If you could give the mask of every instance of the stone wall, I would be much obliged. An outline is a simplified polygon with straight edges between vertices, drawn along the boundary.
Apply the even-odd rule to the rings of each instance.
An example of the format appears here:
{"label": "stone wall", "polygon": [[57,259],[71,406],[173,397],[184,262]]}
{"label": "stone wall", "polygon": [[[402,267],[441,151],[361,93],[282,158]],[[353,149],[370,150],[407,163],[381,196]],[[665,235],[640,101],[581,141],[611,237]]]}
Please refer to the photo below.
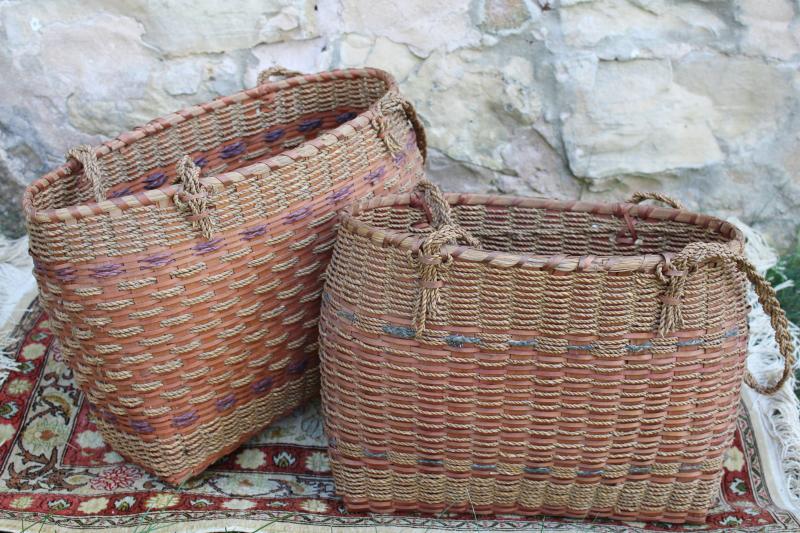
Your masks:
{"label": "stone wall", "polygon": [[[431,176],[450,189],[548,195],[569,198],[621,199],[634,190],[662,190],[678,196],[693,208],[726,216],[733,214],[765,231],[779,247],[793,242],[798,220],[793,211],[800,205],[800,156],[797,148],[800,131],[800,3],[796,0],[137,0],[0,0],[0,203],[12,201],[23,184],[62,161],[65,150],[76,143],[96,142],[173,110],[253,85],[258,71],[275,63],[305,71],[370,64],[393,72],[424,118],[432,145]],[[20,232],[11,213],[0,223],[8,233]]]}

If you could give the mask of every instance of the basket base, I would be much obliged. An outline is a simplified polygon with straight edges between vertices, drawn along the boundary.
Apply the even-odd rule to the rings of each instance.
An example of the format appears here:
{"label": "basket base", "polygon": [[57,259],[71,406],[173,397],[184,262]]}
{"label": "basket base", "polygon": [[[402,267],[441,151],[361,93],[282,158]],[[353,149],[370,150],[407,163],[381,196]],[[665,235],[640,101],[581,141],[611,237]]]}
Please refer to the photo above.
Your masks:
{"label": "basket base", "polygon": [[97,426],[106,442],[126,460],[139,466],[147,472],[174,486],[178,486],[206,469],[223,456],[233,451],[273,422],[289,414],[295,409],[319,393],[319,377],[318,366],[309,369],[299,378],[271,391],[264,396],[256,399],[225,416],[220,417],[209,423],[200,425],[190,434],[177,434],[171,437],[146,441],[137,436],[122,432],[102,420],[97,420]]}
{"label": "basket base", "polygon": [[360,513],[394,514],[400,512],[416,512],[433,515],[440,515],[444,513],[463,514],[472,514],[480,516],[496,515],[543,516],[555,516],[579,519],[603,518],[613,520],[631,521],[660,522],[675,524],[704,524],[706,519],[707,511],[667,512],[660,513],[646,512],[622,512],[611,510],[587,510],[580,512],[563,507],[544,507],[533,509],[522,507],[518,505],[504,506],[486,506],[472,505],[469,501],[450,504],[435,504],[423,502],[385,501],[371,501],[343,496],[343,503],[349,512]]}

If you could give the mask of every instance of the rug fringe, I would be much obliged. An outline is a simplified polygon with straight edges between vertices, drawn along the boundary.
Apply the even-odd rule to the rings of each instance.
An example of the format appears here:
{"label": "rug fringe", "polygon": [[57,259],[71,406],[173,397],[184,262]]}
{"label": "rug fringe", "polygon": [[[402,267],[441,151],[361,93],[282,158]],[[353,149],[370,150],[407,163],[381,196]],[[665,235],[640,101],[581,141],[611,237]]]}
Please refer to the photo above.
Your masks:
{"label": "rug fringe", "polygon": [[27,236],[13,241],[0,236],[0,387],[8,377],[9,372],[18,369],[18,364],[14,359],[14,354],[7,351],[6,347],[13,344],[18,340],[12,336],[15,328],[36,293],[35,279],[31,275],[32,261],[27,252],[28,244]]}
{"label": "rug fringe", "polygon": [[[771,396],[759,396],[757,407],[750,415],[759,417],[778,449],[778,455],[784,475],[785,491],[796,513],[800,508],[800,402],[794,392],[796,382],[793,375],[780,391]],[[762,383],[772,382],[780,377],[783,365],[768,317],[758,303],[755,292],[750,288],[748,298],[752,310],[749,316],[750,329],[748,366],[752,374]],[[740,221],[734,218],[729,221],[741,229],[746,238],[746,255],[762,274],[777,264],[779,258],[762,236]],[[800,327],[790,322],[790,333],[794,343],[796,360],[800,355]],[[774,288],[779,291],[793,285],[790,281]]]}

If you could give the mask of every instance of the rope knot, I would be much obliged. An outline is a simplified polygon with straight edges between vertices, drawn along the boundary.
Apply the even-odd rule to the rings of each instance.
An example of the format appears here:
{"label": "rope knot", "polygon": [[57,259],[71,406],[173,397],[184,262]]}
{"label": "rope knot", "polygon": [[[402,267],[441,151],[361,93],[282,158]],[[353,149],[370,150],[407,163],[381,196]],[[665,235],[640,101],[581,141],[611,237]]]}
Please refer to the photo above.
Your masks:
{"label": "rope knot", "polygon": [[176,170],[179,182],[183,188],[173,196],[173,201],[178,209],[185,214],[190,214],[188,218],[194,226],[199,228],[203,236],[209,241],[212,237],[215,229],[208,210],[211,195],[209,189],[200,182],[200,169],[189,156],[185,156],[176,164]]}

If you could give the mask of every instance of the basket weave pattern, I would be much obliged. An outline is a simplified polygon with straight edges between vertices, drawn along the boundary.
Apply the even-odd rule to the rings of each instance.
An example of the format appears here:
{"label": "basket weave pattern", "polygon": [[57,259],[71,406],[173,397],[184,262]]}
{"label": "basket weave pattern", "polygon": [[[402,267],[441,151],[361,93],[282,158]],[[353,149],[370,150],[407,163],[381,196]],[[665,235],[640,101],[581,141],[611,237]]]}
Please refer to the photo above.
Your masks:
{"label": "basket weave pattern", "polygon": [[197,472],[318,391],[317,323],[322,276],[334,242],[335,212],[353,198],[407,190],[421,177],[425,135],[388,73],[366,68],[291,77],[169,115],[94,149],[73,149],[69,162],[31,185],[25,197],[31,248],[42,301],[78,384],[97,413],[99,429],[115,450],[175,485]]}
{"label": "basket weave pattern", "polygon": [[[447,196],[453,210],[431,228],[428,219],[442,217],[417,195],[393,195],[360,203],[343,217],[323,296],[320,336],[324,412],[336,488],[350,510],[541,514],[702,523],[717,491],[723,457],[731,441],[748,343],[744,277],[734,262],[715,258],[685,264],[683,251],[700,245],[735,258],[742,252],[742,235],[730,224],[688,211],[632,204],[597,204],[464,194]],[[680,328],[659,334],[666,319]]]}

